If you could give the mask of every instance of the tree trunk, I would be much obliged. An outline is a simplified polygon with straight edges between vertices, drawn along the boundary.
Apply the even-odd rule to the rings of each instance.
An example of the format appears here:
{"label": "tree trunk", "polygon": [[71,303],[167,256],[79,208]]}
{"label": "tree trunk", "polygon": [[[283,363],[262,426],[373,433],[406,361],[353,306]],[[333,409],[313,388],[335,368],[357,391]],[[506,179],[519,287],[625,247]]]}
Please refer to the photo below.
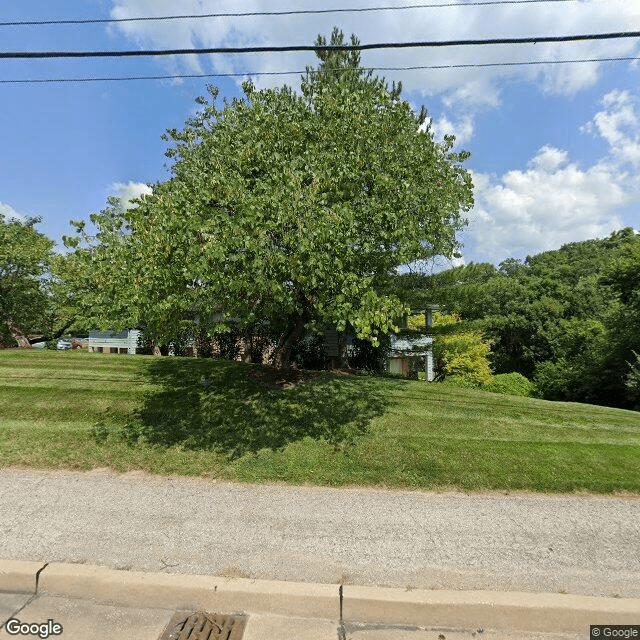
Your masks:
{"label": "tree trunk", "polygon": [[339,339],[339,369],[348,369],[348,357],[347,350],[349,339],[349,335],[348,331],[340,332],[338,333]]}
{"label": "tree trunk", "polygon": [[73,320],[71,320],[54,333],[45,335],[40,335],[29,339],[30,344],[32,345],[38,342],[48,342],[51,340],[55,340],[59,339],[62,335],[66,333],[69,328],[73,323]]}
{"label": "tree trunk", "polygon": [[273,355],[273,366],[278,369],[287,369],[290,365],[290,358],[293,345],[300,334],[304,325],[304,318],[298,317],[293,325],[289,326],[282,335]]}
{"label": "tree trunk", "polygon": [[17,342],[20,348],[33,348],[28,338],[20,326],[15,323],[11,318],[7,318],[6,322],[12,337]]}

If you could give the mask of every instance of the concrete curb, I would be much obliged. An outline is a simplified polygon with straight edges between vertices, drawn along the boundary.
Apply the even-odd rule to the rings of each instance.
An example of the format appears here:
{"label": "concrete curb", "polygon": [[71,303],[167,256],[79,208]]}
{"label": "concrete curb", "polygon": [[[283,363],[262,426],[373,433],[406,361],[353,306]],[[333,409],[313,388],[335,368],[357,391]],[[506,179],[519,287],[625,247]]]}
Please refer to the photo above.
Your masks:
{"label": "concrete curb", "polygon": [[344,593],[343,613],[344,619],[368,623],[381,623],[456,628],[478,628],[530,632],[566,633],[588,631],[591,624],[638,624],[640,620],[640,599],[604,598],[564,594],[478,591],[435,591],[417,590],[413,591],[355,586],[345,586]]}
{"label": "concrete curb", "polygon": [[42,562],[16,561],[10,560],[0,560],[0,591],[8,591],[16,593],[26,593],[33,594],[36,590],[36,576],[46,563]]}
{"label": "concrete curb", "polygon": [[[355,622],[456,628],[465,627],[528,632],[584,632],[592,624],[638,624],[640,620],[640,599],[612,598],[560,594],[475,591],[428,591],[343,585],[341,600],[339,585],[302,583],[116,570],[99,566],[51,563],[39,575],[38,592],[50,595],[94,600],[108,604],[132,607],[178,609],[201,609],[231,613],[254,613]],[[0,560],[0,591],[34,592],[35,574],[45,563],[23,562]]]}
{"label": "concrete curb", "polygon": [[40,574],[39,589],[50,595],[86,598],[89,593],[96,601],[133,607],[154,608],[219,610],[230,614],[248,611],[306,618],[319,618],[337,620],[339,616],[338,585],[312,584],[191,575],[186,575],[116,570],[98,566],[52,563]]}

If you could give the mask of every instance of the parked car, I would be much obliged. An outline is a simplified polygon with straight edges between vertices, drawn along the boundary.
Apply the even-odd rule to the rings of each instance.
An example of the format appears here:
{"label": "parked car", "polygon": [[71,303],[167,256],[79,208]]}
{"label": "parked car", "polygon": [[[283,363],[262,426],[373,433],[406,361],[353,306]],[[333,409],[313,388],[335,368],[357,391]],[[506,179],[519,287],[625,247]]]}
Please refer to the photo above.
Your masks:
{"label": "parked car", "polygon": [[57,345],[57,349],[60,350],[70,350],[71,348],[71,342],[68,340],[58,340]]}

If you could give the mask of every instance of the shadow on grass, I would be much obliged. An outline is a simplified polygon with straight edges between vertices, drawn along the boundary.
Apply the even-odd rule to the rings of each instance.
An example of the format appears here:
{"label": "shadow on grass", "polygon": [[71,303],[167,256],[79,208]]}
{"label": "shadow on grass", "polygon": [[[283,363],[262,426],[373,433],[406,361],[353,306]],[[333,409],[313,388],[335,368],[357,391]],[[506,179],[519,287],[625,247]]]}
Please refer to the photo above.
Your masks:
{"label": "shadow on grass", "polygon": [[[126,425],[118,428],[116,434],[130,444],[144,443],[165,447],[177,445],[193,450],[212,449],[234,458],[265,448],[278,449],[306,437],[325,441],[337,447],[353,443],[358,436],[364,433],[372,419],[385,413],[390,401],[383,394],[380,381],[371,377],[322,375],[312,381],[286,389],[264,388],[247,379],[248,366],[237,362],[167,359],[154,360],[147,369],[148,382],[161,388],[146,396],[143,406],[132,414]],[[105,440],[111,430],[104,426],[94,429],[95,437]]]}

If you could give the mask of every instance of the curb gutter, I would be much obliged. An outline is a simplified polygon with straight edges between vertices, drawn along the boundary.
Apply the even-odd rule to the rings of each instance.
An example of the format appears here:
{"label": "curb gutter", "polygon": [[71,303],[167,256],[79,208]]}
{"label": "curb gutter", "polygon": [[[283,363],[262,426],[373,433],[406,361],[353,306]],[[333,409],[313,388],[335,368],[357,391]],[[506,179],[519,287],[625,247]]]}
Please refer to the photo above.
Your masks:
{"label": "curb gutter", "polygon": [[44,563],[0,560],[0,591],[30,593],[35,591],[36,575],[39,571],[38,592],[49,595],[94,600],[103,603],[130,607],[220,611],[232,614],[251,612],[275,615],[368,623],[446,627],[480,626],[489,629],[529,632],[581,632],[595,624],[638,624],[640,620],[640,599],[598,597],[562,594],[477,591],[413,590],[347,585],[302,583],[118,570],[98,566],[56,563]]}

